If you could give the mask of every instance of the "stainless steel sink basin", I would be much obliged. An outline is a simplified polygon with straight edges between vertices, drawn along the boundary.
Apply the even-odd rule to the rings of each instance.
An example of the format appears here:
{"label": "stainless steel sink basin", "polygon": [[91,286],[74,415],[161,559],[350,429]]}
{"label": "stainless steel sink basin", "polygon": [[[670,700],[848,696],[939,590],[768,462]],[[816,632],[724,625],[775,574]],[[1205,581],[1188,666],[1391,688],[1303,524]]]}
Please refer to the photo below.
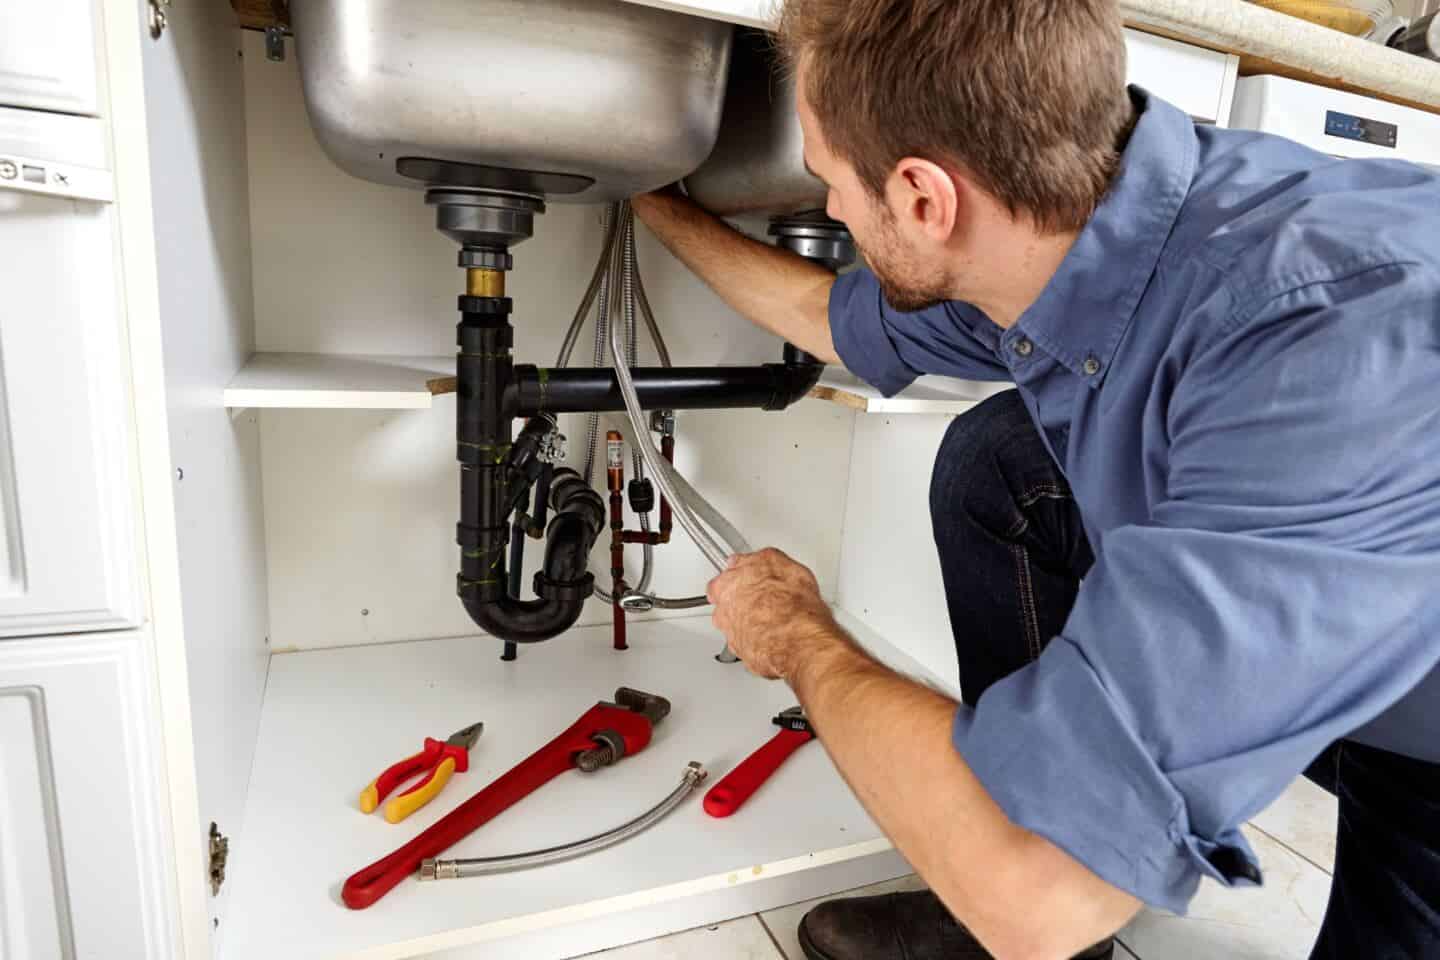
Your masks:
{"label": "stainless steel sink basin", "polygon": [[712,150],[719,127],[733,30],[730,25],[616,0],[290,0],[306,103],[312,126],[330,158],[349,173],[374,182],[422,188],[431,185],[479,187],[545,193],[552,199],[592,202],[618,199],[680,179],[698,166]]}
{"label": "stainless steel sink basin", "polygon": [[698,203],[721,215],[748,214],[788,215],[825,208],[828,188],[805,170],[802,133],[794,106],[794,80],[776,65],[768,36],[758,32],[746,32],[737,37],[718,143],[709,158],[685,180],[686,190]]}

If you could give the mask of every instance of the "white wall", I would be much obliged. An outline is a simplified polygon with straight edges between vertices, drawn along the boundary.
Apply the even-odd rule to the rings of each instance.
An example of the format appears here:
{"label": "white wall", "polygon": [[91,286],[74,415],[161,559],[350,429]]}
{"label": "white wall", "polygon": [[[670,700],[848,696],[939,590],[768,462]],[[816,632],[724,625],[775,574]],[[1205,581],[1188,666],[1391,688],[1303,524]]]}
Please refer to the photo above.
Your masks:
{"label": "white wall", "polygon": [[[453,401],[443,397],[430,412],[266,411],[260,418],[273,649],[280,650],[475,633],[454,595],[459,474],[454,459]],[[346,176],[321,153],[305,118],[294,57],[280,64],[265,60],[261,34],[244,36],[256,338],[258,350],[415,355],[454,353],[455,297],[464,287],[454,245],[437,232],[421,192],[369,184]],[[785,413],[681,413],[678,462],[682,470],[757,546],[778,545],[814,567],[827,593],[833,594],[838,570],[853,414],[835,405],[806,400]],[[517,247],[507,290],[515,300],[516,356],[519,361],[550,364],[590,274],[601,236],[598,208],[554,204],[536,222],[536,237]],[[769,362],[779,358],[780,342],[731,313],[641,231],[640,257],[648,289],[677,364]],[[659,549],[656,588],[667,596],[700,591],[712,571],[677,527],[677,542]],[[584,430],[579,418],[565,418],[575,462]],[[605,622],[609,609],[593,600],[581,623]],[[608,570],[608,535],[595,550],[596,568]],[[589,334],[576,357],[588,364]],[[639,551],[633,548],[632,578],[638,573]],[[539,558],[532,541],[527,567]]]}
{"label": "white wall", "polygon": [[838,604],[928,670],[939,683],[958,696],[958,666],[929,516],[929,483],[935,455],[953,416],[937,415],[857,416],[837,596]]}

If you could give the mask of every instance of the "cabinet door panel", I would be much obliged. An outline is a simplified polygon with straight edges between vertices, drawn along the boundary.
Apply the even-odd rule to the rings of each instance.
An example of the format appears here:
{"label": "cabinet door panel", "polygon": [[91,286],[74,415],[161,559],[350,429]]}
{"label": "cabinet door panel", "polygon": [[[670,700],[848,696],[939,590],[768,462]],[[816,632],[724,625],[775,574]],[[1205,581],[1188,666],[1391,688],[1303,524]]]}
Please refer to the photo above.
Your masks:
{"label": "cabinet door panel", "polygon": [[65,960],[73,955],[72,933],[60,844],[60,835],[43,688],[34,685],[0,686],[0,957],[29,958],[33,960]]}
{"label": "cabinet door panel", "polygon": [[93,0],[8,0],[0,5],[0,105],[91,115],[98,114],[95,18]]}
{"label": "cabinet door panel", "polygon": [[0,527],[5,534],[0,556],[0,636],[34,635],[133,626],[138,618],[128,395],[122,373],[121,326],[113,262],[112,208],[102,204],[0,191],[0,266],[5,294],[0,301]]}
{"label": "cabinet door panel", "polygon": [[155,713],[146,678],[145,636],[140,633],[109,634],[0,641],[0,957],[4,960],[69,960],[90,957],[157,960],[173,955],[163,867],[167,859],[161,835]]}

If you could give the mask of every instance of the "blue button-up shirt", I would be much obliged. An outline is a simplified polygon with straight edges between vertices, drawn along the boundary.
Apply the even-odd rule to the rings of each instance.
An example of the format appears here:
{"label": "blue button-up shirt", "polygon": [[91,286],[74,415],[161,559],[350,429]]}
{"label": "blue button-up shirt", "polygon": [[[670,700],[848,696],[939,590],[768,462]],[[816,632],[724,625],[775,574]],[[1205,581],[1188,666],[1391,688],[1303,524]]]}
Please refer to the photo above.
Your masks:
{"label": "blue button-up shirt", "polygon": [[1339,161],[1274,136],[1197,126],[1176,108],[1136,90],[1139,119],[1116,182],[1041,296],[1008,331],[962,302],[904,315],[889,308],[867,270],[841,277],[832,291],[830,317],[836,348],[849,369],[890,395],[922,373],[1014,382],[1077,498],[1096,558],[1065,627],[1036,662],[991,687],[974,710],[961,707],[954,723],[954,745],[1013,821],[1052,840],[1109,882],[1155,905],[1182,912],[1205,874],[1230,884],[1259,880],[1258,864],[1238,827],[1268,805],[1330,743],[1341,738],[1440,762],[1440,175],[1401,161]]}

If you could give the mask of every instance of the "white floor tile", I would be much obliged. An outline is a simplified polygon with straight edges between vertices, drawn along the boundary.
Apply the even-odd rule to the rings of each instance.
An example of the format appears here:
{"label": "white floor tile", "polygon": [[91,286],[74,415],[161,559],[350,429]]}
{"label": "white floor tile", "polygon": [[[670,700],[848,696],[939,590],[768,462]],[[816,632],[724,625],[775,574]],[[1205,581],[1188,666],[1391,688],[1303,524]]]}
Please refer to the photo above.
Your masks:
{"label": "white floor tile", "polygon": [[750,916],[709,927],[700,928],[591,955],[596,960],[711,960],[785,960],[756,916]]}
{"label": "white floor tile", "polygon": [[1251,821],[1255,826],[1327,871],[1333,871],[1336,849],[1337,799],[1302,776],[1271,807]]}
{"label": "white floor tile", "polygon": [[1258,831],[1247,827],[1246,834],[1259,856],[1266,881],[1262,889],[1232,890],[1205,881],[1186,918],[1146,910],[1120,936],[1141,960],[1302,960],[1309,955],[1328,900],[1330,878],[1322,870]]}
{"label": "white floor tile", "polygon": [[813,907],[826,900],[862,896],[876,895],[893,892],[923,889],[926,885],[914,874],[895,880],[781,908],[761,914],[761,919],[783,951],[788,960],[806,960],[798,942],[797,929],[801,918]]}

